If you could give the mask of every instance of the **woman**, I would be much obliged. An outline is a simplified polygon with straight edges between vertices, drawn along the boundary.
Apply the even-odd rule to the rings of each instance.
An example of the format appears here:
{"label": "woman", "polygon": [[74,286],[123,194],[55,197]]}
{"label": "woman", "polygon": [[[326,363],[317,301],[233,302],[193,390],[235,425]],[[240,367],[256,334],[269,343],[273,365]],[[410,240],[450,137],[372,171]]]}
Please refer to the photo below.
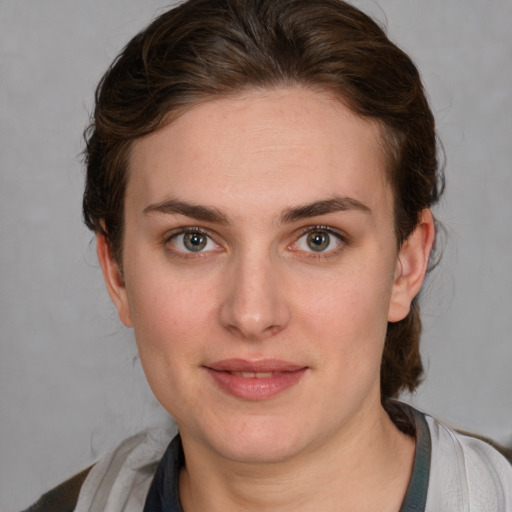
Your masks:
{"label": "woman", "polygon": [[74,510],[186,511],[255,510],[417,511],[512,510],[512,470],[505,459],[485,443],[456,433],[410,407],[392,400],[404,389],[415,390],[423,371],[418,347],[421,327],[417,297],[429,265],[436,227],[430,210],[442,191],[443,176],[437,164],[434,122],[415,66],[364,13],[338,0],[191,0],[161,16],[128,44],[99,85],[94,120],[87,134],[87,179],[84,201],[85,222],[97,235],[98,255],[108,290],[123,323],[134,329],[142,365],[155,396],[176,421],[180,432],[163,453],[169,440],[153,432],[130,439],[89,470]]}

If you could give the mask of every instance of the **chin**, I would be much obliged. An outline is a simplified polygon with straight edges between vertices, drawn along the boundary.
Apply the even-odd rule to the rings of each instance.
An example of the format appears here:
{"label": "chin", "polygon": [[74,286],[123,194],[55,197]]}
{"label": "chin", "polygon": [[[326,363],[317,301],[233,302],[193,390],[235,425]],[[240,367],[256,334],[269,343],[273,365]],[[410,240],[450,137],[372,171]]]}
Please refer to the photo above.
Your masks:
{"label": "chin", "polygon": [[292,458],[304,450],[307,444],[304,433],[297,423],[278,421],[274,418],[251,418],[241,421],[234,425],[226,425],[222,432],[210,440],[217,451],[226,458],[233,461],[250,464],[283,462]]}

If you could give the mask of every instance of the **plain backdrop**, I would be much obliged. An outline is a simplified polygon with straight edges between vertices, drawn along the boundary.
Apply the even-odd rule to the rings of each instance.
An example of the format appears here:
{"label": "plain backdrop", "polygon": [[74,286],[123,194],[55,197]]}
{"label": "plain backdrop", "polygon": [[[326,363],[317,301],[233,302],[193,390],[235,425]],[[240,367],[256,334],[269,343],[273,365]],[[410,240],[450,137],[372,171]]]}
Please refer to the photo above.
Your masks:
{"label": "plain backdrop", "polygon": [[[169,3],[155,0],[0,0],[0,506],[2,511],[22,509],[46,490],[95,460],[125,437],[148,426],[170,422],[149,392],[140,368],[131,331],[121,326],[104,290],[91,235],[81,223],[82,162],[82,133],[92,107],[93,89],[106,68],[126,42]],[[387,25],[390,37],[411,54],[422,72],[447,156],[447,191],[437,213],[448,229],[443,262],[429,280],[423,294],[425,333],[422,346],[428,378],[410,401],[449,423],[494,437],[503,442],[512,442],[512,226],[512,30],[512,1],[452,0],[366,0],[355,3]]]}

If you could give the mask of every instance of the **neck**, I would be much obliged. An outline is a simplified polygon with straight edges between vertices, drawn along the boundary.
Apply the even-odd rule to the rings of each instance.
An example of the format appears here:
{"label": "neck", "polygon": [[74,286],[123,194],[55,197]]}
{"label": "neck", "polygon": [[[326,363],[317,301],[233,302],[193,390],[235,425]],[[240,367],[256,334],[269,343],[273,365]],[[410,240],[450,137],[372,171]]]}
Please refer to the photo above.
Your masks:
{"label": "neck", "polygon": [[181,433],[186,457],[186,465],[180,476],[180,495],[185,512],[207,511],[212,512],[228,510],[293,512],[319,510],[354,511],[363,512],[377,510],[395,512],[399,510],[410,479],[415,451],[415,440],[398,430],[381,407],[374,416],[355,423],[350,431],[334,435],[325,442],[281,462],[249,464],[228,460],[210,452]]}

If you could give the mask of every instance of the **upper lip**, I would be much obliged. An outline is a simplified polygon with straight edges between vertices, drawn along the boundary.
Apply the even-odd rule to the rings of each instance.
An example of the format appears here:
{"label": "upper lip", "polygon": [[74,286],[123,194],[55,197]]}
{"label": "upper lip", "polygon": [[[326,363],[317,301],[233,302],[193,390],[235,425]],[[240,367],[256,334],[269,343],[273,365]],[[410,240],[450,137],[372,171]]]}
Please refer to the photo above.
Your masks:
{"label": "upper lip", "polygon": [[252,361],[236,358],[231,358],[218,361],[205,365],[205,367],[216,371],[233,372],[251,372],[255,373],[274,372],[292,372],[304,369],[307,367],[286,361],[275,359],[265,359],[256,361]]}

